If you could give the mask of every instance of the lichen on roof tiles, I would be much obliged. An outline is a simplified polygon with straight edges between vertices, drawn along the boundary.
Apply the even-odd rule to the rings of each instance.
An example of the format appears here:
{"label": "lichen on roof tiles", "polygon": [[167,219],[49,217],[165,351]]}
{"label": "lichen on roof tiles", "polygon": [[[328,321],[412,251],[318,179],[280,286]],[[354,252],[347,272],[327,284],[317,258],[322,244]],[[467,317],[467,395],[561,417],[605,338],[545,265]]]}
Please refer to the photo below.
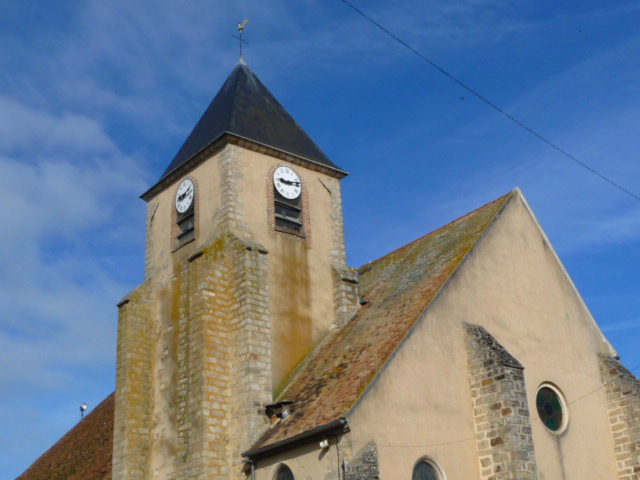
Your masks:
{"label": "lichen on roof tiles", "polygon": [[310,355],[292,377],[279,397],[294,401],[293,413],[286,421],[276,423],[254,444],[253,449],[270,445],[337,420],[348,413],[435,297],[514,193],[509,193],[445,226],[359,269],[361,296],[367,300],[352,320],[343,327],[330,333]]}

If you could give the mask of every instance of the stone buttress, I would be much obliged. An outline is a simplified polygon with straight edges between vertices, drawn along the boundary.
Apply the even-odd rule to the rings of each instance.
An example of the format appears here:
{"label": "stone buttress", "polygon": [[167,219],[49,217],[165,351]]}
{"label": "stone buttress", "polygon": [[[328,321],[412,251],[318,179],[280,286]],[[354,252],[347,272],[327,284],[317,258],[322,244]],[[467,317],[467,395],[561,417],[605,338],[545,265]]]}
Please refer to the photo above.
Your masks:
{"label": "stone buttress", "polygon": [[611,430],[614,443],[616,464],[619,480],[640,480],[640,381],[615,358],[607,355],[600,355],[600,368],[605,390],[605,394]]}
{"label": "stone buttress", "polygon": [[267,424],[261,406],[271,401],[271,352],[266,273],[266,249],[241,239],[231,233],[222,233],[210,244],[193,255],[177,269],[170,282],[162,286],[146,281],[123,302],[120,309],[113,479],[227,479],[241,476],[240,453]]}
{"label": "stone buttress", "polygon": [[534,480],[538,479],[533,440],[522,365],[482,327],[478,325],[465,324],[465,342],[467,351],[476,435],[476,442],[482,479]]}

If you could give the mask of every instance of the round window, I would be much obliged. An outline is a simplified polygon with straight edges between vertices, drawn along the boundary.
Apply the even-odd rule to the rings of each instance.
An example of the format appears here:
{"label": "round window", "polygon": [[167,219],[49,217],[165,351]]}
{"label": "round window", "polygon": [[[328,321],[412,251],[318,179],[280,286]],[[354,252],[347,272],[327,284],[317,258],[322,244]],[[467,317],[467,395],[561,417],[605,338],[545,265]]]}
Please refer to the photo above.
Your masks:
{"label": "round window", "polygon": [[567,419],[566,405],[560,392],[555,388],[548,384],[543,384],[538,390],[536,398],[536,406],[539,417],[547,429],[555,433],[560,433],[566,425]]}

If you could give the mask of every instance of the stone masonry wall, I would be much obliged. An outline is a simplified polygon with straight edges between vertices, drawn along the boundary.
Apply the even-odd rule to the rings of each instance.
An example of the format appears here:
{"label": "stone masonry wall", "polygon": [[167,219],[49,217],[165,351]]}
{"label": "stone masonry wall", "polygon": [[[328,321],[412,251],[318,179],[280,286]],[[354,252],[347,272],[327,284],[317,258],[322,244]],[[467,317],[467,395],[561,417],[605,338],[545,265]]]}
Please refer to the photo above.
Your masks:
{"label": "stone masonry wall", "polygon": [[229,420],[230,356],[231,347],[228,313],[232,280],[225,253],[226,247],[225,242],[215,242],[210,246],[192,257],[183,266],[180,276],[179,294],[173,297],[178,303],[174,310],[177,317],[177,347],[173,355],[177,365],[177,387],[175,393],[176,416],[172,421],[177,432],[175,464],[169,479],[228,479],[228,462],[226,456]]}
{"label": "stone masonry wall", "polygon": [[344,266],[340,267],[333,266],[332,270],[333,274],[333,278],[334,302],[336,314],[336,321],[337,325],[344,325],[353,315],[359,307],[358,270]]}
{"label": "stone masonry wall", "polygon": [[375,480],[379,479],[379,472],[377,448],[375,442],[371,441],[360,450],[352,461],[345,465],[344,480]]}
{"label": "stone masonry wall", "polygon": [[156,285],[147,282],[129,296],[120,309],[116,398],[116,426],[114,442],[114,480],[130,480],[163,478],[169,480],[227,480],[242,477],[240,453],[268,422],[262,407],[271,401],[271,358],[265,249],[241,239],[230,233],[223,233],[203,249],[180,263],[168,285]]}
{"label": "stone masonry wall", "polygon": [[487,480],[530,480],[537,479],[537,472],[529,411],[527,401],[523,369],[520,363],[482,327],[477,325],[465,324],[465,343],[468,357],[469,373],[473,403],[476,434],[476,442],[482,479]]}
{"label": "stone masonry wall", "polygon": [[153,238],[151,234],[151,227],[159,205],[157,200],[147,204],[146,209],[146,217],[145,236],[146,240],[145,255],[145,279],[151,278],[156,268],[156,266],[152,260],[151,252],[153,251]]}
{"label": "stone masonry wall", "polygon": [[220,184],[221,206],[215,215],[216,231],[222,232],[226,231],[239,232],[248,236],[248,229],[244,221],[244,207],[242,199],[242,177],[239,150],[241,148],[233,145],[227,145],[219,157]]}
{"label": "stone masonry wall", "polygon": [[243,479],[241,453],[246,450],[268,426],[269,422],[263,407],[272,402],[271,349],[271,334],[267,274],[267,250],[260,245],[236,238],[230,238],[230,249],[233,253],[231,259],[231,267],[234,280],[232,295],[233,302],[230,307],[230,325],[234,347],[231,368],[231,419],[230,440],[227,452],[232,473],[229,478]]}
{"label": "stone masonry wall", "polygon": [[600,368],[605,390],[606,400],[612,434],[614,442],[616,464],[619,480],[640,480],[640,381],[615,358],[607,355],[600,355]]}
{"label": "stone masonry wall", "polygon": [[271,402],[271,358],[268,307],[266,252],[264,248],[241,239],[230,233],[225,233],[218,236],[213,243],[190,260],[188,283],[189,296],[180,304],[187,308],[184,345],[189,347],[182,350],[181,372],[177,403],[180,409],[177,418],[179,435],[178,468],[175,479],[214,480],[242,478],[240,453],[249,446],[249,442],[268,425],[263,406]]}
{"label": "stone masonry wall", "polygon": [[330,253],[334,284],[334,302],[336,313],[336,324],[341,325],[348,321],[359,308],[359,301],[358,278],[357,270],[347,267],[346,258],[341,191],[340,181],[330,177],[325,185],[330,195],[331,215],[333,238],[333,244]]}
{"label": "stone masonry wall", "polygon": [[334,178],[329,178],[325,181],[329,184],[324,186],[329,190],[331,197],[330,203],[331,207],[331,214],[333,237],[333,242],[332,249],[330,253],[332,266],[346,266],[346,255],[344,233],[344,228],[342,206],[341,188],[340,181]]}
{"label": "stone masonry wall", "polygon": [[149,434],[151,419],[152,392],[150,379],[151,363],[153,348],[153,325],[148,313],[152,307],[147,283],[143,283],[119,304],[118,336],[114,430],[113,479],[140,480],[146,478],[149,455]]}

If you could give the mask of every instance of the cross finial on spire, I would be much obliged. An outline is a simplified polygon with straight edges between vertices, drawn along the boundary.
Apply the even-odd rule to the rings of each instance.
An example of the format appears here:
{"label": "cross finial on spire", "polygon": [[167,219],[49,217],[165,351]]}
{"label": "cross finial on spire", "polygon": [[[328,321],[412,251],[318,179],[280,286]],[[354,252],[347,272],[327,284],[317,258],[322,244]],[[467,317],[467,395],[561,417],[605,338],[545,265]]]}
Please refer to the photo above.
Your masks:
{"label": "cross finial on spire", "polygon": [[243,57],[242,50],[242,44],[244,43],[248,45],[248,42],[247,42],[242,39],[242,34],[244,29],[249,21],[248,19],[244,19],[243,23],[238,23],[237,27],[239,32],[239,36],[233,35],[233,37],[239,39],[240,51],[240,59],[244,58]]}

